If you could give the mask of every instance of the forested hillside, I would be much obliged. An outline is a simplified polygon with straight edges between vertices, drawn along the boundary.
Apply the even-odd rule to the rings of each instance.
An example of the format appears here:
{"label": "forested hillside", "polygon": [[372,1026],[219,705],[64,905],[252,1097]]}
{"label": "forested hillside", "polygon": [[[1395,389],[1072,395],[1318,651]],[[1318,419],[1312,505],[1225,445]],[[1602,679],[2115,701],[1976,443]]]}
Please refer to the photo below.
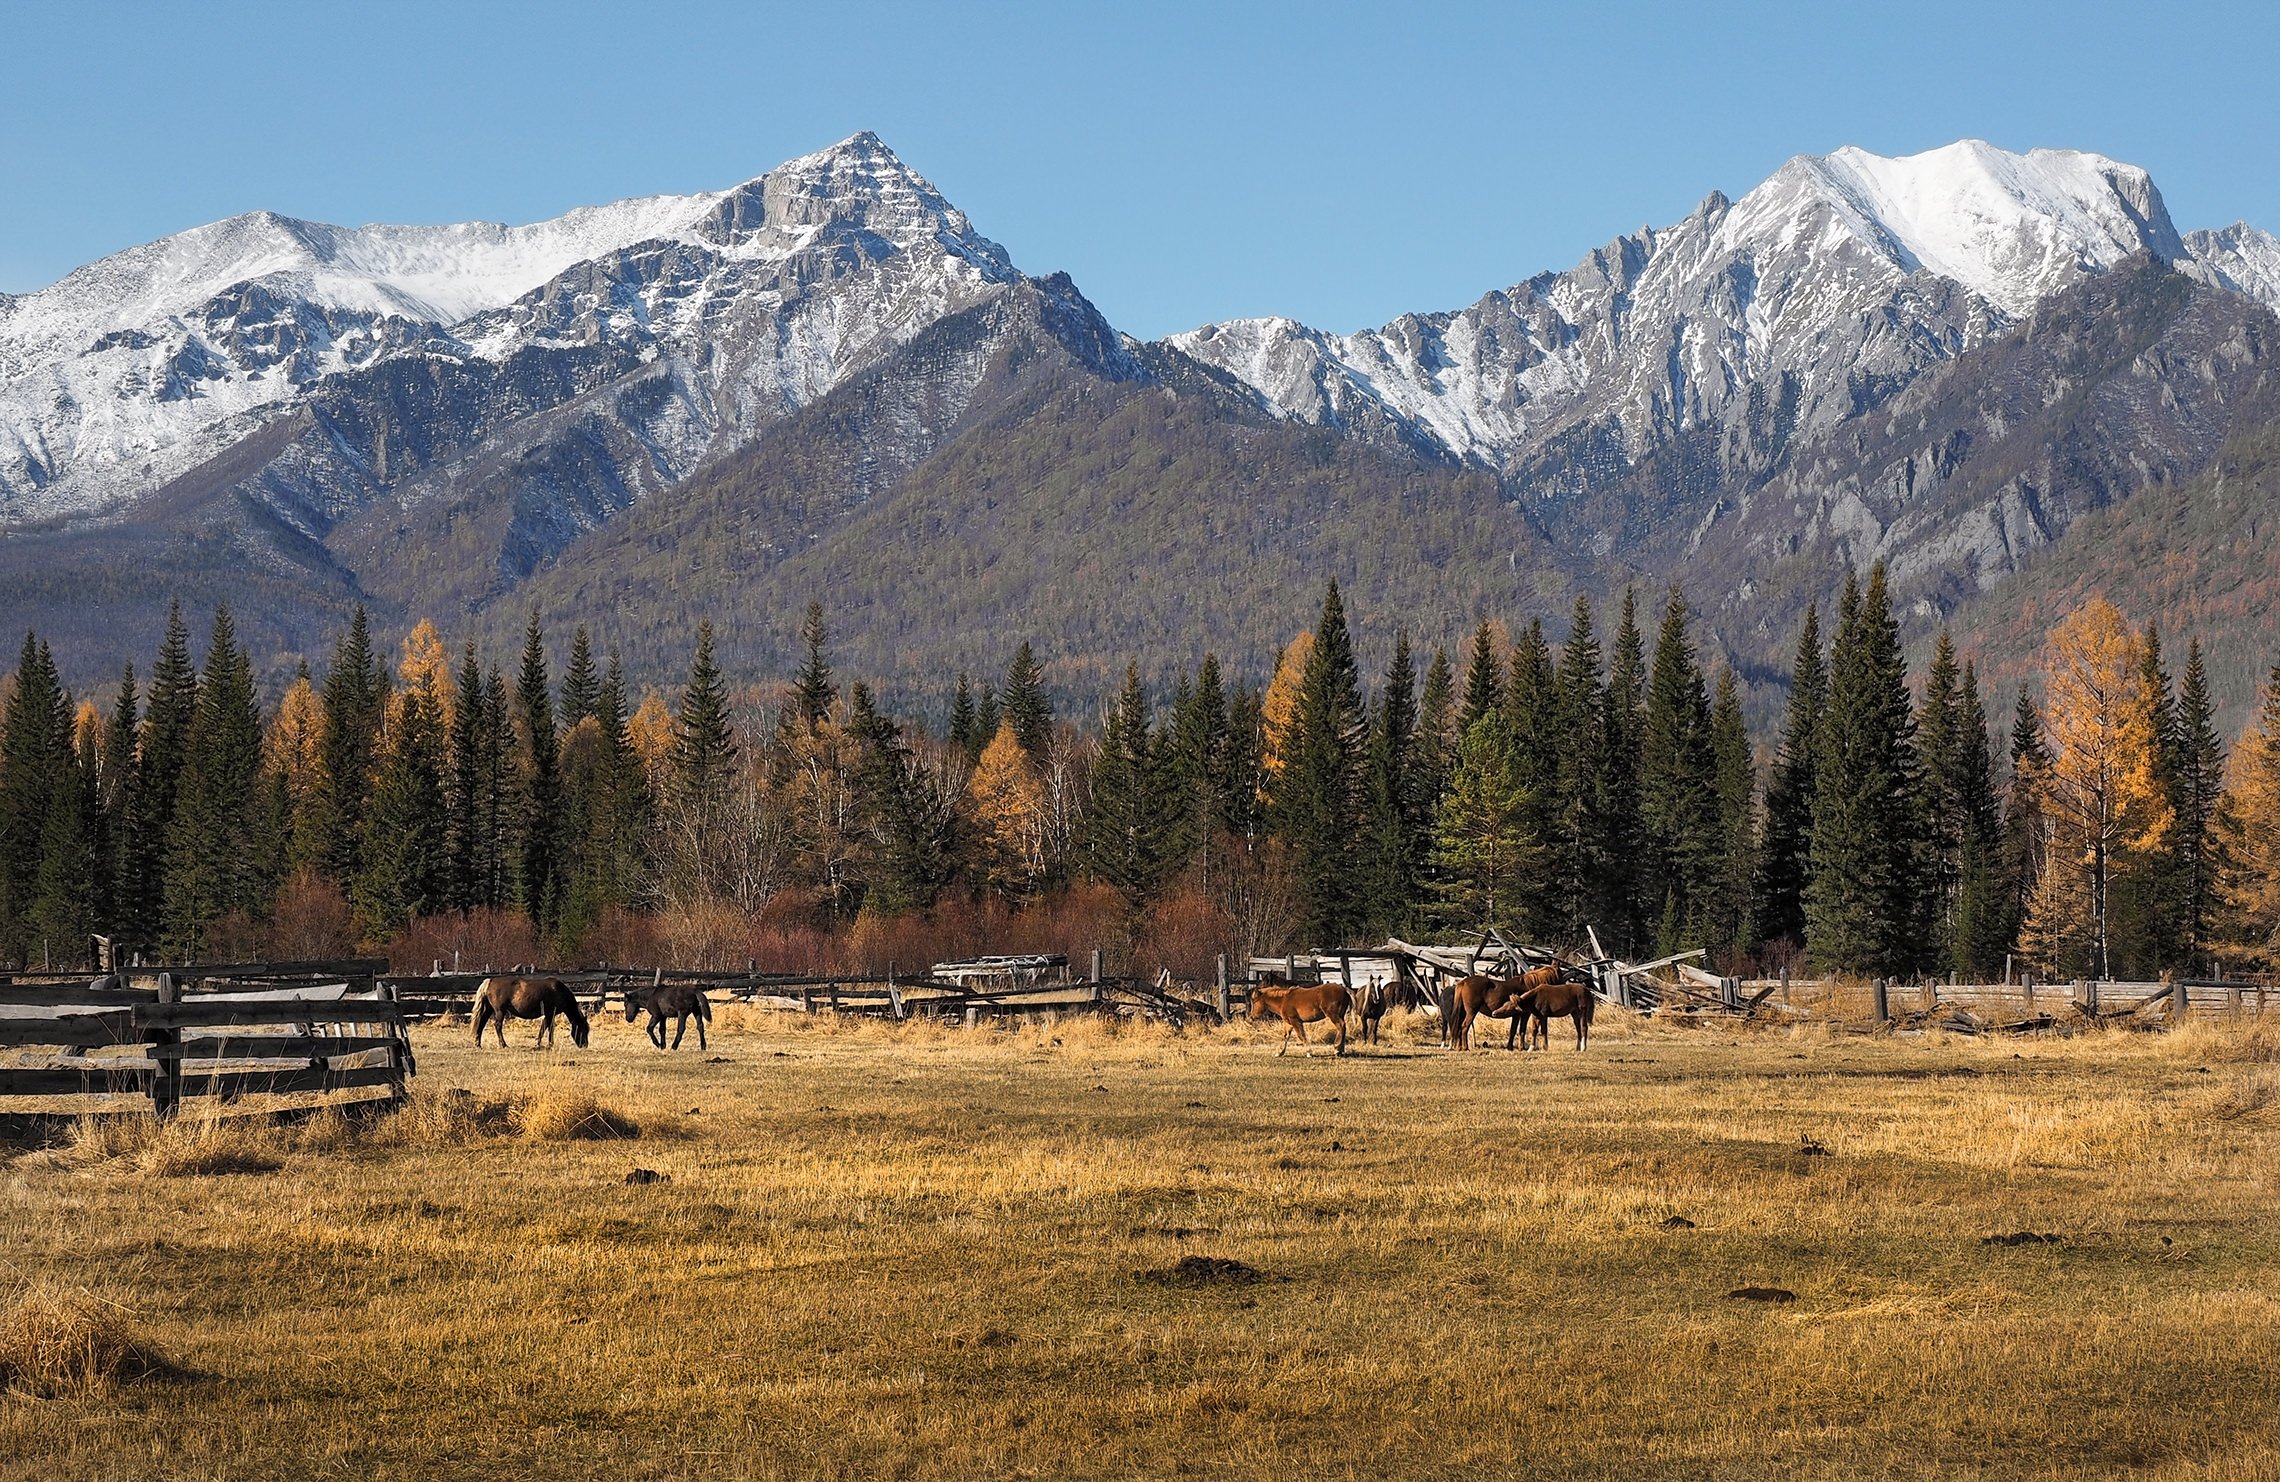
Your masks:
{"label": "forested hillside", "polygon": [[2280,916],[2280,668],[2228,764],[2199,636],[2142,632],[2096,596],[2056,620],[2040,653],[2040,692],[1987,685],[1942,633],[1922,674],[1910,676],[1882,566],[1844,581],[1827,628],[1808,610],[1770,759],[1753,751],[1733,670],[1702,658],[1694,613],[1678,589],[1603,615],[1581,597],[1556,644],[1540,624],[1481,623],[1457,653],[1380,631],[1389,658],[1366,678],[1346,597],[1334,582],[1263,690],[1230,678],[1215,654],[1184,660],[1168,705],[1152,705],[1137,653],[1089,705],[1056,707],[1031,644],[1018,646],[996,682],[957,673],[945,726],[894,715],[868,683],[842,678],[823,607],[808,608],[794,680],[756,692],[730,686],[701,620],[679,686],[645,691],[580,628],[558,666],[532,613],[513,664],[420,623],[389,664],[358,611],[325,665],[265,703],[227,609],[216,612],[200,661],[178,613],[147,667],[125,671],[104,705],[74,701],[42,640],[26,638],[0,720],[0,958],[22,965],[84,962],[94,934],[171,961],[384,950],[402,960],[662,960],[851,970],[987,951],[1107,947],[1120,967],[1199,974],[1212,957],[1497,929],[1576,949],[1596,937],[1630,957],[1703,944],[1725,965],[1807,962],[1843,973],[2134,975],[2271,960]]}

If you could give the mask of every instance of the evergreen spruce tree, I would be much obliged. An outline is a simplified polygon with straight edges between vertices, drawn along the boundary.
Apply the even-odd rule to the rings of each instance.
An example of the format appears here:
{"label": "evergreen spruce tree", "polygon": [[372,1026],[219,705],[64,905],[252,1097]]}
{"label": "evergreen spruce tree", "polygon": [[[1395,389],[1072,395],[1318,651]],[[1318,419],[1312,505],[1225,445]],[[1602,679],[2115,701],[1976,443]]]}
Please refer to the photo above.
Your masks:
{"label": "evergreen spruce tree", "polygon": [[170,604],[165,633],[153,671],[148,703],[143,718],[135,784],[137,824],[131,839],[132,856],[126,888],[130,896],[124,912],[123,932],[129,949],[154,949],[163,937],[166,854],[197,701],[197,676],[191,659],[189,633],[177,604]]}
{"label": "evergreen spruce tree", "polygon": [[474,733],[481,779],[474,806],[478,833],[474,856],[476,905],[502,909],[513,903],[516,893],[518,821],[520,811],[514,709],[501,668],[493,667],[483,675],[482,729]]}
{"label": "evergreen spruce tree", "polygon": [[1809,879],[1805,899],[1808,952],[1816,963],[1829,970],[1862,973],[1895,973],[1921,964],[1919,864],[1922,854],[1915,728],[1896,623],[1891,615],[1884,567],[1878,562],[1863,593],[1848,576],[1831,663],[1829,696],[1818,768]]}
{"label": "evergreen spruce tree", "polygon": [[1153,898],[1164,875],[1169,810],[1136,663],[1128,667],[1118,703],[1108,712],[1091,773],[1091,791],[1081,829],[1083,862],[1088,874],[1117,891],[1130,921]]}
{"label": "evergreen spruce tree", "polygon": [[517,683],[515,731],[518,792],[517,845],[518,897],[542,935],[552,931],[559,902],[560,840],[558,836],[561,806],[559,741],[553,714],[550,682],[536,608],[526,624],[523,654]]}
{"label": "evergreen spruce tree", "polygon": [[[390,686],[385,665],[373,650],[366,611],[360,606],[353,612],[349,628],[336,645],[323,689],[326,721],[322,751],[323,768],[311,825],[322,834],[322,867],[345,888],[356,875],[364,829],[363,812],[372,783],[374,748],[384,722]],[[159,688],[164,682],[163,674],[155,674],[151,708],[154,724],[160,709]]]}
{"label": "evergreen spruce tree", "polygon": [[265,912],[269,903],[258,895],[262,760],[261,728],[248,656],[237,642],[227,605],[217,608],[182,767],[166,850],[163,945],[179,960],[197,961],[204,953],[210,928],[226,914]]}
{"label": "evergreen spruce tree", "polygon": [[559,728],[565,735],[576,728],[581,721],[596,713],[599,679],[588,631],[583,624],[575,629],[561,689]]}
{"label": "evergreen spruce tree", "polygon": [[1754,761],[1734,671],[1730,666],[1721,668],[1710,713],[1708,738],[1718,822],[1716,865],[1706,912],[1707,941],[1745,953],[1753,949],[1754,902],[1752,896],[1756,849],[1756,782]]}
{"label": "evergreen spruce tree", "polygon": [[493,903],[486,898],[484,848],[485,788],[490,779],[485,750],[494,718],[488,713],[484,677],[476,645],[471,639],[465,646],[454,680],[454,701],[445,730],[442,780],[444,801],[443,866],[437,886],[441,905],[462,912]]}
{"label": "evergreen spruce tree", "polygon": [[122,946],[136,908],[136,861],[143,825],[138,783],[139,700],[135,668],[131,662],[124,666],[119,691],[105,734],[102,749],[101,806],[105,849],[98,866],[105,880],[100,930]]}
{"label": "evergreen spruce tree", "polygon": [[1431,820],[1417,817],[1417,792],[1413,776],[1416,717],[1415,670],[1407,633],[1400,632],[1370,723],[1365,759],[1361,854],[1361,913],[1367,934],[1378,938],[1408,924],[1419,892],[1420,840]]}
{"label": "evergreen spruce tree", "polygon": [[1261,693],[1251,686],[1234,690],[1228,704],[1228,720],[1215,789],[1222,824],[1233,837],[1247,841],[1255,839],[1263,829],[1266,780],[1264,765],[1264,720]]}
{"label": "evergreen spruce tree", "polygon": [[948,723],[948,740],[966,755],[970,763],[977,760],[989,737],[976,738],[976,712],[975,699],[968,674],[961,669],[958,676]]}
{"label": "evergreen spruce tree", "polygon": [[[2158,843],[2117,862],[2110,888],[2110,949],[2115,971],[2123,976],[2148,979],[2182,965],[2187,952],[2184,907],[2185,886],[2174,825]],[[2149,624],[2140,646],[2138,678],[2151,714],[2153,783],[2164,799],[2174,805],[2181,788],[2183,758],[2174,685],[2164,662],[2158,628]]]}
{"label": "evergreen spruce tree", "polygon": [[1318,945],[1340,945],[1361,926],[1361,898],[1355,866],[1361,807],[1361,761],[1364,727],[1357,672],[1341,596],[1334,580],[1328,587],[1284,747],[1284,766],[1273,785],[1272,818],[1277,832],[1289,847],[1297,875],[1300,937]]}
{"label": "evergreen spruce tree", "polygon": [[2016,943],[2026,920],[2028,907],[2043,878],[2051,832],[2045,799],[2053,760],[2042,734],[2042,721],[2024,683],[2017,693],[2009,740],[2009,773],[2004,795],[1999,862],[2000,937],[2007,945]]}
{"label": "evergreen spruce tree", "polygon": [[1593,871],[1596,898],[1591,916],[1608,951],[1636,957],[1646,938],[1647,922],[1660,920],[1662,902],[1657,900],[1650,916],[1642,888],[1641,852],[1644,847],[1644,826],[1641,814],[1641,749],[1644,736],[1647,670],[1634,593],[1627,588],[1603,694],[1598,776],[1595,782],[1595,806],[1600,825]]}
{"label": "evergreen spruce tree", "polygon": [[21,965],[38,961],[40,875],[52,813],[70,810],[73,762],[70,701],[62,687],[47,646],[27,632],[16,671],[15,686],[0,726],[0,960]]}
{"label": "evergreen spruce tree", "polygon": [[396,936],[420,915],[443,908],[446,814],[443,778],[443,713],[432,675],[423,675],[394,704],[364,822],[360,869],[349,890],[357,929],[363,941],[377,946]]}
{"label": "evergreen spruce tree", "polygon": [[1219,835],[1236,833],[1249,812],[1245,801],[1234,796],[1242,784],[1231,776],[1228,698],[1216,655],[1207,652],[1192,685],[1183,679],[1175,697],[1164,740],[1163,772],[1174,819],[1166,844],[1168,866],[1175,869],[1204,856]]}
{"label": "evergreen spruce tree", "polygon": [[646,767],[631,742],[628,727],[630,712],[622,662],[613,651],[598,692],[596,717],[606,743],[607,774],[606,806],[598,812],[596,856],[601,873],[600,902],[603,908],[639,906],[644,900],[653,828],[652,804]]}
{"label": "evergreen spruce tree", "polygon": [[1412,773],[1415,781],[1415,804],[1429,831],[1433,811],[1453,764],[1456,741],[1455,716],[1456,693],[1452,666],[1445,647],[1438,646],[1428,666],[1419,696],[1417,723],[1414,736]]}
{"label": "evergreen spruce tree", "polygon": [[1495,652],[1494,632],[1491,624],[1484,619],[1477,627],[1467,669],[1463,706],[1458,716],[1456,734],[1460,737],[1469,733],[1482,717],[1501,706],[1505,690],[1502,671]]}
{"label": "evergreen spruce tree", "polygon": [[1981,981],[2002,970],[2004,956],[2011,949],[2010,922],[2006,912],[2001,832],[1988,721],[1974,665],[1966,662],[1961,683],[1957,748],[1952,773],[1960,832],[1957,887],[1950,962],[1966,980]]}
{"label": "evergreen spruce tree", "polygon": [[1943,973],[1953,966],[1952,950],[1957,938],[1957,906],[1965,831],[1962,771],[1965,765],[1960,674],[1951,637],[1944,627],[1937,636],[1917,720],[1918,769],[1922,780],[1922,860],[1917,869],[1925,918],[1923,924],[1924,968]]}
{"label": "evergreen spruce tree", "polygon": [[836,695],[831,668],[825,656],[827,633],[822,603],[812,600],[807,608],[802,627],[803,662],[795,680],[795,693],[799,714],[811,734],[820,727],[829,714]]}
{"label": "evergreen spruce tree", "polygon": [[1018,648],[1005,677],[999,708],[1004,720],[1012,725],[1016,738],[1028,754],[1042,766],[1051,748],[1053,714],[1043,690],[1042,673],[1030,643],[1025,640]]}
{"label": "evergreen spruce tree", "polygon": [[1442,921],[1456,931],[1471,933],[1491,929],[1509,933],[1522,927],[1530,880],[1541,871],[1542,850],[1530,827],[1531,799],[1518,774],[1515,748],[1501,709],[1490,709],[1462,737],[1448,788],[1437,809],[1434,885]]}
{"label": "evergreen spruce tree", "polygon": [[2198,637],[2190,641],[2183,683],[2177,698],[2174,722],[2175,759],[2172,780],[2172,807],[2175,817],[2171,839],[2180,953],[2177,962],[2189,970],[2204,960],[2218,898],[2218,881],[2225,867],[2221,821],[2226,760],[2223,742],[2214,725],[2214,708]]}
{"label": "evergreen spruce tree", "polygon": [[1809,875],[1812,810],[1816,792],[1816,768],[1820,747],[1818,732],[1826,701],[1827,678],[1822,650],[1817,607],[1808,606],[1792,670],[1789,698],[1767,788],[1755,894],[1757,906],[1756,937],[1761,941],[1802,945],[1805,927],[1804,896]]}
{"label": "evergreen spruce tree", "polygon": [[718,887],[712,870],[726,826],[738,749],[725,684],[713,656],[713,633],[710,621],[700,624],[697,644],[676,717],[670,767],[674,803],[682,820],[680,832],[690,851],[683,867],[689,883],[707,894]]}
{"label": "evergreen spruce tree", "polygon": [[1705,912],[1716,876],[1720,850],[1718,798],[1714,786],[1707,693],[1688,630],[1689,612],[1682,596],[1674,587],[1666,605],[1648,685],[1639,746],[1640,812],[1643,840],[1640,905],[1669,924],[1657,949],[1668,953],[1696,943],[1707,928]]}
{"label": "evergreen spruce tree", "polygon": [[84,729],[59,766],[41,841],[30,922],[38,960],[44,965],[66,968],[87,965],[92,962],[92,937],[99,923],[93,909],[97,889],[101,815],[98,777],[99,765],[94,730]]}
{"label": "evergreen spruce tree", "polygon": [[[1559,743],[1555,733],[1558,699],[1555,668],[1541,620],[1533,619],[1513,646],[1509,676],[1502,699],[1508,742],[1514,749],[1515,772],[1528,796],[1531,813],[1527,823],[1532,837],[1541,843],[1552,836]],[[1557,889],[1548,872],[1524,883],[1520,925],[1531,937],[1542,938],[1558,930]]]}
{"label": "evergreen spruce tree", "polygon": [[1598,785],[1602,770],[1604,706],[1600,650],[1595,631],[1593,609],[1587,597],[1578,597],[1555,677],[1556,707],[1552,730],[1557,739],[1544,843],[1556,938],[1583,947],[1597,902],[1602,835],[1598,811]]}
{"label": "evergreen spruce tree", "polygon": [[858,682],[849,688],[848,729],[860,748],[853,788],[864,816],[868,847],[865,868],[866,887],[862,910],[888,915],[929,910],[955,877],[962,848],[956,808],[928,771],[915,765],[895,723],[880,713],[867,687]]}

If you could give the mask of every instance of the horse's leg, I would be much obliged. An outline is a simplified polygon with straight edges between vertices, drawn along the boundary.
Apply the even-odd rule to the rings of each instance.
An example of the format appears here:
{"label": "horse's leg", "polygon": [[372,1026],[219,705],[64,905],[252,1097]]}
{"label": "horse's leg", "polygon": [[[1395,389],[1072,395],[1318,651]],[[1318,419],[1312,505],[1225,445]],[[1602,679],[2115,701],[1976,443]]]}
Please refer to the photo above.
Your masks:
{"label": "horse's leg", "polygon": [[709,1050],[706,1032],[706,1015],[700,1011],[696,1016],[696,1025],[699,1033],[701,1053]]}
{"label": "horse's leg", "polygon": [[690,1017],[687,1013],[683,1013],[677,1018],[675,1031],[672,1040],[671,1048],[676,1051],[682,1042]]}
{"label": "horse's leg", "polygon": [[652,1017],[645,1031],[647,1036],[657,1049],[663,1051],[667,1049],[663,1014],[660,1013]]}

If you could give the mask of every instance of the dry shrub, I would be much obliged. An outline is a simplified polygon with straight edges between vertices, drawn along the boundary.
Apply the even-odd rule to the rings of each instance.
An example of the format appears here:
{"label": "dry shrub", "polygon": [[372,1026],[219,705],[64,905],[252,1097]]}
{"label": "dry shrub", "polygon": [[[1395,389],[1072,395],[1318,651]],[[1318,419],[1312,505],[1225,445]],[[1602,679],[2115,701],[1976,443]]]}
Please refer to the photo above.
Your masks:
{"label": "dry shrub", "polygon": [[309,865],[297,868],[280,889],[269,930],[267,954],[281,960],[305,961],[342,958],[351,955],[355,945],[350,906],[338,885]]}
{"label": "dry shrub", "polygon": [[656,917],[614,905],[603,909],[597,922],[583,933],[577,945],[577,961],[618,964],[656,963],[658,959]]}
{"label": "dry shrub", "polygon": [[42,1397],[77,1393],[118,1382],[165,1376],[175,1371],[163,1356],[139,1335],[123,1309],[82,1290],[36,1287],[21,1291],[0,1317],[0,1380],[11,1390]]}
{"label": "dry shrub", "polygon": [[162,1178],[264,1173],[279,1169],[288,1135],[270,1119],[259,1115],[224,1119],[213,1115],[181,1115],[163,1122],[148,1112],[117,1116],[83,1116],[74,1123],[59,1160],[77,1168],[122,1162],[145,1174]]}
{"label": "dry shrub", "polygon": [[418,918],[406,932],[388,944],[385,954],[397,972],[427,972],[439,962],[448,970],[479,971],[540,963],[545,956],[529,917],[517,909],[479,908],[465,914],[447,913]]}
{"label": "dry shrub", "polygon": [[745,914],[729,901],[697,901],[655,918],[656,942],[665,966],[683,970],[720,971],[743,970],[748,956],[745,949],[750,923]]}
{"label": "dry shrub", "polygon": [[[1175,892],[1150,908],[1143,917],[1132,948],[1133,967],[1140,975],[1152,975],[1158,968],[1168,968],[1176,978],[1205,985],[1215,981],[1218,956],[1234,957],[1235,922],[1231,913],[1201,890],[1190,886]],[[1231,967],[1239,974],[1241,970],[1231,960]]]}
{"label": "dry shrub", "polygon": [[372,1123],[366,1137],[374,1145],[418,1149],[435,1149],[461,1146],[489,1137],[507,1135],[516,1129],[513,1104],[496,1100],[479,1101],[470,1093],[457,1087],[440,1093],[416,1086],[407,1100],[391,1114]]}
{"label": "dry shrub", "polygon": [[2211,1116],[2221,1120],[2236,1120],[2252,1116],[2280,1103],[2280,1075],[2261,1069],[2239,1075],[2232,1086],[2219,1094],[2211,1108]]}
{"label": "dry shrub", "polygon": [[524,1138],[537,1141],[634,1139],[643,1135],[641,1126],[623,1112],[600,1103],[588,1090],[552,1086],[516,1101],[512,1112],[516,1128]]}

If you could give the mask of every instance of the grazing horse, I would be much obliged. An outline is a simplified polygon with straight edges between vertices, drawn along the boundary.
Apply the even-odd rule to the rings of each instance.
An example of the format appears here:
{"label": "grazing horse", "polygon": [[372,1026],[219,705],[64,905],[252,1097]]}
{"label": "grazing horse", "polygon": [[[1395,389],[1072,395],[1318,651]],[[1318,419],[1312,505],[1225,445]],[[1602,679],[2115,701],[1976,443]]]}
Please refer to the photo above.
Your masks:
{"label": "grazing horse", "polygon": [[707,1049],[705,1026],[712,1017],[707,997],[702,989],[693,985],[656,985],[643,989],[629,989],[625,996],[625,1019],[630,1025],[642,1011],[650,1017],[645,1032],[658,1049],[666,1050],[665,1022],[669,1017],[678,1018],[670,1048],[677,1049],[692,1019],[698,1028],[701,1050]]}
{"label": "grazing horse", "polygon": [[585,1048],[589,1041],[590,1027],[574,992],[557,977],[495,976],[485,978],[477,990],[473,1018],[475,1040],[480,1046],[487,1023],[494,1029],[501,1049],[506,1047],[504,1024],[508,1018],[543,1018],[538,1037],[538,1046],[552,1045],[557,1015],[568,1020],[576,1047]]}
{"label": "grazing horse", "polygon": [[1513,979],[1474,973],[1459,981],[1449,992],[1450,1007],[1443,1023],[1448,1045],[1457,1050],[1469,1050],[1471,1029],[1480,1016],[1501,1017],[1512,1020],[1512,1031],[1507,1037],[1510,1050],[1524,1014],[1515,1001],[1537,983],[1548,981],[1555,970],[1536,969]]}
{"label": "grazing horse", "polygon": [[[1532,1019],[1535,1048],[1548,1049],[1548,1023],[1551,1018],[1569,1017],[1575,1026],[1577,1052],[1586,1049],[1597,1002],[1588,981],[1572,976],[1573,970],[1560,969],[1554,980],[1528,990],[1514,1006],[1521,1018]],[[1521,1020],[1516,1018],[1515,1029]]]}
{"label": "grazing horse", "polygon": [[1250,1022],[1262,1022],[1271,1017],[1280,1017],[1287,1027],[1278,1055],[1286,1053],[1291,1035],[1296,1032],[1302,1044],[1307,1042],[1304,1024],[1323,1020],[1337,1025],[1336,1054],[1344,1055],[1348,1034],[1346,1022],[1352,1008],[1352,996],[1342,984],[1328,983],[1313,985],[1256,986],[1251,993],[1247,1016]]}

